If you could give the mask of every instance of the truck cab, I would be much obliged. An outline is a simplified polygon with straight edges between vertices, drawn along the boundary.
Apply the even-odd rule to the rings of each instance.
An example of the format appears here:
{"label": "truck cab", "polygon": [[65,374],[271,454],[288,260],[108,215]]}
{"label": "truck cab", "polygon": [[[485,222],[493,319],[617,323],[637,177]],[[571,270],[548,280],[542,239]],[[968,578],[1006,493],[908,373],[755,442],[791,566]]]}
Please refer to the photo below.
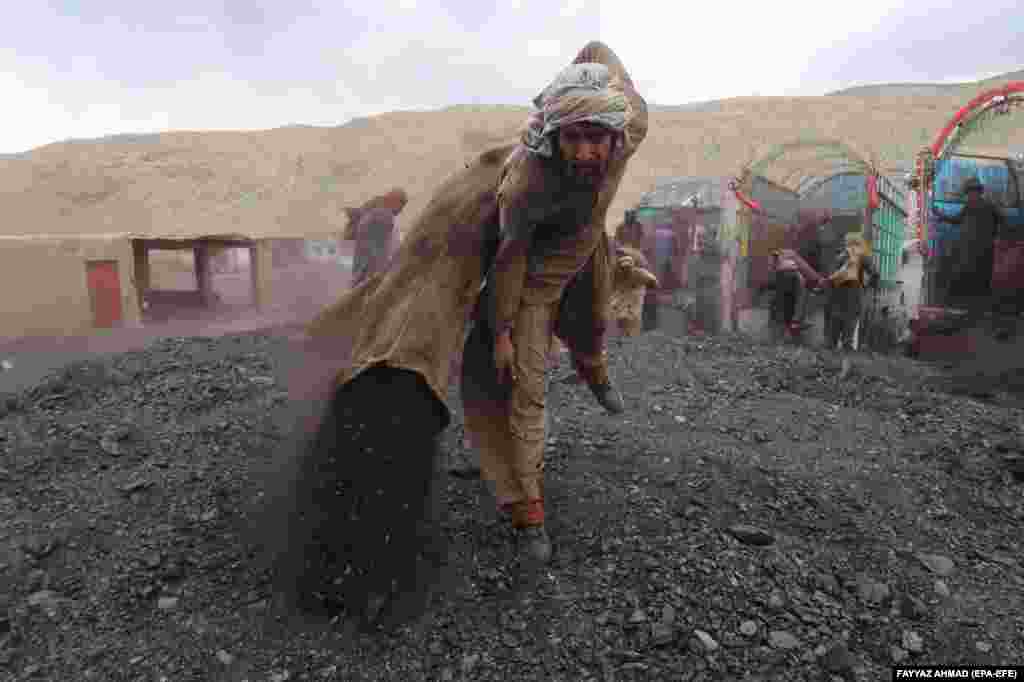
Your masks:
{"label": "truck cab", "polygon": [[928,222],[929,263],[926,272],[927,305],[933,307],[946,307],[942,295],[944,280],[948,275],[949,262],[948,257],[957,247],[962,226],[952,224],[931,215],[932,206],[947,215],[954,215],[963,209],[965,199],[960,190],[963,183],[969,177],[976,176],[985,187],[985,197],[994,203],[1003,214],[1006,224],[997,239],[993,288],[1002,292],[1024,288],[1024,263],[1020,251],[1024,237],[1024,213],[1022,209],[1020,179],[1020,164],[1012,159],[962,154],[954,154],[937,162],[935,180],[929,210],[925,217]]}
{"label": "truck cab", "polygon": [[[933,207],[945,215],[955,215],[963,209],[965,200],[961,190],[964,181],[973,176],[978,178],[985,187],[984,196],[996,205],[1006,221],[995,242],[995,260],[992,284],[994,293],[1003,301],[1016,309],[1008,311],[1019,314],[1024,293],[1024,209],[1021,184],[1023,167],[1019,159],[1003,157],[953,153],[936,161],[933,188],[925,209],[927,251],[922,288],[923,297],[914,334],[914,351],[922,352],[922,337],[928,336],[929,327],[965,312],[950,307],[944,293],[951,273],[952,257],[956,252],[963,225],[954,225],[933,215]],[[957,344],[955,340],[950,339],[941,345]]]}

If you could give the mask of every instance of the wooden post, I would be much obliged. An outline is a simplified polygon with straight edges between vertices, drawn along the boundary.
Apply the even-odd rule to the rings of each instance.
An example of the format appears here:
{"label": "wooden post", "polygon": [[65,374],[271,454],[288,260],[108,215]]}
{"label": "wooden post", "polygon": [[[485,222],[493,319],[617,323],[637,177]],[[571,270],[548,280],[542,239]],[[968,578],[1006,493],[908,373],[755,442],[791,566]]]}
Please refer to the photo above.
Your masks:
{"label": "wooden post", "polygon": [[151,274],[147,243],[143,240],[132,240],[133,262],[133,269],[132,278],[136,291],[140,319],[144,311],[145,305],[145,295],[149,291],[151,284]]}
{"label": "wooden post", "polygon": [[193,250],[197,287],[199,291],[200,298],[204,307],[210,307],[214,301],[214,294],[212,284],[212,279],[209,242],[199,241],[193,245]]}
{"label": "wooden post", "polygon": [[272,253],[269,240],[256,240],[254,244],[249,247],[252,300],[257,307],[264,308],[270,304],[270,286],[272,270]]}

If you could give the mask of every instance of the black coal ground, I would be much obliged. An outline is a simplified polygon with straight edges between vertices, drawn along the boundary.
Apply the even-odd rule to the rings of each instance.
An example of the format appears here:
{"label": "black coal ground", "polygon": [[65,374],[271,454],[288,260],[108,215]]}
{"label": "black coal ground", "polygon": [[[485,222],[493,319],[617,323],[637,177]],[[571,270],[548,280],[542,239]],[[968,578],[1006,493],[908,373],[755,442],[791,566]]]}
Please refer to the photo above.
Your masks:
{"label": "black coal ground", "polygon": [[[612,345],[613,370],[629,409],[622,418],[607,417],[582,386],[563,381],[568,367],[552,372],[548,488],[555,557],[546,571],[523,570],[480,482],[445,478],[441,524],[449,548],[441,586],[422,621],[386,639],[355,635],[344,625],[274,619],[268,577],[249,542],[267,473],[289,445],[287,396],[277,370],[287,352],[285,341],[266,336],[163,340],[144,351],[71,367],[29,391],[0,401],[0,596],[0,666],[14,679],[85,680],[558,680],[723,679],[776,680],[887,679],[893,661],[970,664],[1024,662],[1024,571],[1021,554],[1024,488],[1012,472],[1024,456],[1023,409],[998,391],[985,400],[948,392],[949,383],[925,366],[901,359],[860,357],[845,384],[837,385],[838,360],[809,351],[752,344],[742,339],[675,339],[655,333]],[[464,463],[458,423],[444,434],[452,465]]]}

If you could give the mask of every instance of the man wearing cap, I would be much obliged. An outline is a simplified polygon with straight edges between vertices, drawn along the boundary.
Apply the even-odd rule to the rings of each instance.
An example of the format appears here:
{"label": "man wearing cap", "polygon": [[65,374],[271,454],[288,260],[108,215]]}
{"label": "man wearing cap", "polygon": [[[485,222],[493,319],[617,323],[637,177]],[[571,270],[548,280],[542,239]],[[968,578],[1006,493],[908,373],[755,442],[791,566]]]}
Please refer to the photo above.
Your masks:
{"label": "man wearing cap", "polygon": [[965,205],[956,215],[947,215],[932,205],[932,214],[945,222],[961,226],[960,234],[950,258],[947,303],[954,306],[962,306],[968,309],[967,323],[973,322],[991,308],[995,242],[1005,223],[1002,213],[994,203],[984,196],[984,187],[976,176],[965,180],[962,190],[966,197]]}

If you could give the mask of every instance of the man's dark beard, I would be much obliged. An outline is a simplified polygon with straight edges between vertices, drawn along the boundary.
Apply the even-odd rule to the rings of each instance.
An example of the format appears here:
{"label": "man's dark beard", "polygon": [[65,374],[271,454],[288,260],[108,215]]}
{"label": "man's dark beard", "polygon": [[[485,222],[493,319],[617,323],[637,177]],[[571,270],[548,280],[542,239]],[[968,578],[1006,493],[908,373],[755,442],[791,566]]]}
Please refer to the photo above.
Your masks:
{"label": "man's dark beard", "polygon": [[593,186],[601,183],[604,179],[609,165],[605,162],[588,163],[572,162],[566,162],[566,171],[569,177],[577,184],[587,186]]}
{"label": "man's dark beard", "polygon": [[565,159],[556,134],[553,138],[554,153],[551,159],[556,162],[563,176],[571,186],[580,189],[597,189],[603,182],[607,174],[611,158],[615,152],[618,140],[613,140],[610,157],[604,161],[590,162],[576,162]]}
{"label": "man's dark beard", "polygon": [[608,162],[594,162],[582,163],[562,160],[562,173],[570,185],[579,189],[597,189],[605,179],[609,166]]}

